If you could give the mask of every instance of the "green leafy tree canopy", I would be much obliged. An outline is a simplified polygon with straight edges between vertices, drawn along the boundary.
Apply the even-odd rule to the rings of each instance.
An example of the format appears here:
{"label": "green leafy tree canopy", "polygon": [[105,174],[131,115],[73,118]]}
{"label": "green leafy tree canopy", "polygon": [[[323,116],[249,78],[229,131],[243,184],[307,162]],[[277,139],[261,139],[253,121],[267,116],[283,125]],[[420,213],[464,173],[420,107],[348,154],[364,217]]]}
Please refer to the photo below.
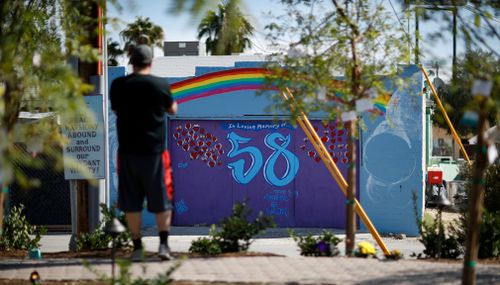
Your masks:
{"label": "green leafy tree canopy", "polygon": [[249,37],[253,34],[254,28],[242,13],[238,6],[239,1],[231,0],[227,0],[218,5],[217,11],[209,10],[201,21],[198,27],[198,39],[206,38],[206,50],[213,55],[229,55],[233,53],[242,53],[246,47],[251,47],[251,43]]}

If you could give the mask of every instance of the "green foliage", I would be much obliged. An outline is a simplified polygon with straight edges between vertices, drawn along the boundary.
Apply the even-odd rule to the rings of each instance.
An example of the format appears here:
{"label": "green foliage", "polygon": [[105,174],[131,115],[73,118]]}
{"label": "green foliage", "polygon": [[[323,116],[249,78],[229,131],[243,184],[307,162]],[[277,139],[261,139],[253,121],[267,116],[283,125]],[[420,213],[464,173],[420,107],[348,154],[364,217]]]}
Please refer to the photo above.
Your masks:
{"label": "green foliage", "polygon": [[480,242],[478,254],[478,258],[483,258],[500,257],[500,211],[494,212],[490,212],[485,209],[482,215],[482,219],[480,231]]}
{"label": "green foliage", "polygon": [[211,53],[211,55],[230,55],[233,53],[242,53],[247,47],[251,47],[251,43],[249,37],[253,34],[254,28],[239,9],[238,5],[239,1],[231,0],[227,0],[218,5],[217,11],[209,10],[201,21],[198,27],[198,39],[206,38],[206,51]]}
{"label": "green foliage", "polygon": [[222,250],[220,246],[219,241],[220,239],[214,234],[213,234],[216,230],[215,224],[211,226],[209,237],[198,238],[197,240],[192,241],[191,245],[189,249],[190,252],[198,253],[206,255],[216,255],[222,253]]}
{"label": "green foliage", "polygon": [[118,42],[113,40],[112,38],[108,38],[107,43],[108,61],[108,65],[111,66],[118,66],[118,63],[117,58],[125,52],[121,48],[120,50],[120,45]]}
{"label": "green foliage", "polygon": [[[173,266],[171,266],[167,269],[165,273],[158,274],[155,278],[149,279],[145,279],[141,277],[135,278],[137,279],[132,278],[132,273],[130,269],[133,263],[129,260],[121,259],[117,259],[118,270],[118,275],[114,279],[105,273],[99,271],[92,267],[90,263],[84,261],[84,266],[91,272],[98,276],[100,280],[101,280],[112,285],[157,285],[170,284],[174,280],[170,277],[174,272],[181,264],[180,262],[176,262]],[[147,270],[144,266],[143,271]]]}
{"label": "green foliage", "polygon": [[[22,142],[26,143],[28,150],[33,153],[42,153],[55,159],[54,168],[62,170],[63,164],[60,152],[53,151],[54,146],[63,146],[67,140],[61,133],[58,121],[65,122],[74,120],[77,113],[86,113],[86,109],[82,96],[92,91],[92,86],[84,83],[77,76],[67,61],[72,57],[77,57],[86,62],[97,61],[97,52],[88,41],[89,35],[94,33],[97,28],[97,19],[85,16],[85,12],[97,1],[43,0],[33,0],[31,1],[0,1],[0,64],[0,176],[1,182],[8,185],[13,179],[17,179],[23,187],[29,186],[22,172],[12,164],[18,162],[25,166],[37,167],[30,155],[15,148],[15,143]],[[21,111],[37,113],[48,113],[48,117],[33,123],[26,123],[18,118]]]}
{"label": "green foliage", "polygon": [[420,236],[418,240],[423,244],[425,248],[423,252],[427,257],[436,258],[445,258],[456,259],[463,253],[463,249],[456,236],[446,233],[444,225],[439,221],[441,213],[433,219],[428,216],[419,222],[419,228]]}
{"label": "green foliage", "polygon": [[419,218],[417,213],[416,192],[412,193],[414,212],[420,235],[418,239],[424,246],[425,248],[423,252],[426,257],[437,258],[444,258],[457,259],[463,252],[463,240],[456,233],[452,225],[446,230],[442,222],[442,210],[440,209],[437,215],[433,218],[426,213],[421,221]]}
{"label": "green foliage", "polygon": [[129,23],[125,29],[120,32],[120,35],[125,42],[124,50],[126,51],[128,56],[130,56],[134,46],[140,44],[155,45],[162,48],[164,35],[163,29],[159,26],[154,24],[149,18],[150,17],[143,18],[139,16],[133,23]]}
{"label": "green foliage", "polygon": [[6,217],[3,232],[0,236],[0,249],[7,251],[15,249],[24,250],[28,250],[39,247],[41,236],[46,233],[46,228],[42,227],[38,229],[36,226],[29,224],[23,212],[25,206],[21,204],[19,207],[13,206],[8,217]]}
{"label": "green foliage", "polygon": [[300,249],[300,254],[304,256],[336,256],[340,253],[336,245],[341,242],[341,239],[337,238],[333,233],[323,229],[323,233],[315,237],[310,234],[303,236],[297,236],[292,229],[288,231],[293,240],[296,242]]}
{"label": "green foliage", "polygon": [[[485,175],[485,182],[484,189],[485,193],[484,200],[484,206],[481,220],[481,224],[479,238],[479,245],[478,258],[500,257],[500,175],[500,164],[496,163],[488,166]],[[452,231],[457,237],[464,248],[469,218],[468,218],[469,214],[464,204],[461,211],[461,215],[455,226],[452,227]],[[461,173],[467,182],[466,186],[469,197],[472,187],[472,167],[465,167],[461,169]]]}
{"label": "green foliage", "polygon": [[[396,75],[397,65],[408,61],[408,39],[398,36],[400,27],[386,10],[382,2],[376,3],[372,1],[347,1],[333,1],[333,9],[320,1],[293,1],[281,0],[282,4],[287,6],[285,15],[278,16],[275,22],[267,26],[268,36],[276,52],[271,55],[268,67],[274,72],[270,82],[284,92],[288,87],[293,93],[298,105],[306,114],[321,110],[329,113],[329,119],[340,120],[340,114],[349,111],[355,111],[355,104],[357,100],[387,93],[382,82]],[[285,101],[277,98],[273,107],[288,111],[290,106]],[[282,38],[295,39],[287,46],[283,46]],[[382,79],[381,74],[387,76]]]}
{"label": "green foliage", "polygon": [[[77,251],[88,250],[99,250],[111,248],[112,244],[112,236],[104,231],[104,228],[107,222],[108,222],[115,217],[123,224],[126,225],[125,216],[122,212],[117,217],[117,212],[114,206],[109,209],[105,204],[100,204],[101,212],[103,217],[95,230],[91,232],[87,233],[83,233],[77,237],[76,242],[76,247]],[[115,240],[115,248],[121,248],[130,247],[131,241],[131,236],[129,231],[125,231],[118,236]]]}
{"label": "green foliage", "polygon": [[247,207],[246,202],[237,202],[233,207],[231,216],[225,218],[221,221],[220,230],[217,230],[215,225],[213,224],[209,233],[209,238],[200,238],[192,242],[191,246],[189,250],[190,252],[214,255],[220,253],[246,251],[250,246],[252,237],[263,231],[267,228],[276,226],[271,216],[265,216],[261,211],[253,221],[249,222],[249,215],[251,214],[251,210]]}
{"label": "green foliage", "polygon": [[[493,80],[493,87],[491,93],[493,100],[498,100],[500,96],[500,58],[492,53],[479,50],[470,50],[462,58],[458,58],[456,68],[455,79],[440,88],[438,92],[444,105],[448,115],[452,123],[461,135],[468,135],[476,129],[460,123],[465,111],[470,110],[477,110],[477,103],[473,98],[471,92],[474,81],[478,78],[487,78]],[[449,129],[441,112],[435,110],[433,118],[435,123],[442,128]],[[491,123],[496,122],[497,108],[488,108],[488,118]]]}

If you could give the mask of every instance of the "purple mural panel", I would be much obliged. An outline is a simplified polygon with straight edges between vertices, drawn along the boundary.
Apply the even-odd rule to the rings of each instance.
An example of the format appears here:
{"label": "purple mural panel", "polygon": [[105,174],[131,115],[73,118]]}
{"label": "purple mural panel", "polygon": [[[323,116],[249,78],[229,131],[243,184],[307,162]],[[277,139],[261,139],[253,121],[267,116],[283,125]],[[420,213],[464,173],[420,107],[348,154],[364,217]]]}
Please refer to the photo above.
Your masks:
{"label": "purple mural panel", "polygon": [[[228,216],[235,202],[248,199],[248,204],[255,214],[260,211],[273,216],[279,227],[332,227],[343,228],[345,223],[345,199],[339,187],[331,176],[301,129],[282,121],[259,121],[233,120],[223,121],[201,120],[171,120],[169,128],[169,145],[174,173],[175,197],[174,224],[181,226],[219,223],[221,219]],[[345,176],[347,164],[346,132],[336,129],[334,124],[324,125],[320,122],[314,122],[315,128]]]}

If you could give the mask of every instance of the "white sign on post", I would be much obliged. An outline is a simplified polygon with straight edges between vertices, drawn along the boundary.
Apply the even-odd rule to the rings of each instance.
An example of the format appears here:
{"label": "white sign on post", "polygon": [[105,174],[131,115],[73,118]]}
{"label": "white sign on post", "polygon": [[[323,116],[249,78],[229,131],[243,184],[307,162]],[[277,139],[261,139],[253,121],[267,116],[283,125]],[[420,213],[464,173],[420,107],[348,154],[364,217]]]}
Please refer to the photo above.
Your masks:
{"label": "white sign on post", "polygon": [[79,116],[76,121],[63,124],[63,133],[70,141],[68,145],[64,148],[64,155],[65,167],[64,172],[66,180],[71,180],[88,179],[80,169],[73,167],[69,160],[73,160],[87,167],[89,173],[93,179],[104,179],[105,175],[104,129],[104,122],[102,102],[102,95],[86,96],[84,97],[88,109],[92,112],[94,120],[90,122],[86,120],[86,116]]}

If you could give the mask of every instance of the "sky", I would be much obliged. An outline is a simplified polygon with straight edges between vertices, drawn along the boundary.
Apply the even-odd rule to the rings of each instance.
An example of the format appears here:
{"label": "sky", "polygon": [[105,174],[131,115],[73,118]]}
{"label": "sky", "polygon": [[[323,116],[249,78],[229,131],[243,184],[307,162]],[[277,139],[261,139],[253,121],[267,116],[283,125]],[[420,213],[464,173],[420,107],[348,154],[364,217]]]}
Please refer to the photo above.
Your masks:
{"label": "sky", "polygon": [[[113,5],[108,5],[108,16],[117,19],[114,24],[108,24],[107,29],[109,37],[123,45],[123,41],[119,38],[119,32],[129,23],[133,22],[137,16],[149,17],[152,22],[162,27],[165,35],[165,41],[192,41],[197,40],[197,27],[201,18],[194,18],[188,13],[183,13],[179,15],[174,15],[167,12],[173,0],[117,0],[124,7],[120,13]],[[440,64],[439,76],[447,80],[451,76],[452,49],[452,31],[441,19],[444,13],[452,14],[448,11],[435,11],[435,21],[424,22],[420,21],[419,28],[423,38],[419,42],[422,53],[421,62],[430,69],[436,61]],[[284,6],[277,0],[243,0],[243,12],[254,26],[256,31],[251,40],[253,47],[244,53],[251,54],[259,53],[266,54],[271,52],[265,39],[267,32],[264,27],[273,19],[269,14],[278,15],[284,13]],[[383,3],[386,8],[394,17],[394,22],[398,23],[398,18],[407,30],[413,35],[415,29],[413,17],[407,18],[397,0],[376,0]],[[457,55],[463,54],[465,50],[465,41],[459,35],[457,41]],[[442,40],[431,40],[427,35],[440,30],[444,36]],[[472,21],[472,12],[462,9],[462,15]],[[489,45],[495,47],[500,47],[500,41],[489,39]],[[495,27],[500,31],[500,21],[491,21]],[[162,56],[162,49],[155,49],[155,56]],[[326,1],[325,6],[331,5],[330,1]]]}

